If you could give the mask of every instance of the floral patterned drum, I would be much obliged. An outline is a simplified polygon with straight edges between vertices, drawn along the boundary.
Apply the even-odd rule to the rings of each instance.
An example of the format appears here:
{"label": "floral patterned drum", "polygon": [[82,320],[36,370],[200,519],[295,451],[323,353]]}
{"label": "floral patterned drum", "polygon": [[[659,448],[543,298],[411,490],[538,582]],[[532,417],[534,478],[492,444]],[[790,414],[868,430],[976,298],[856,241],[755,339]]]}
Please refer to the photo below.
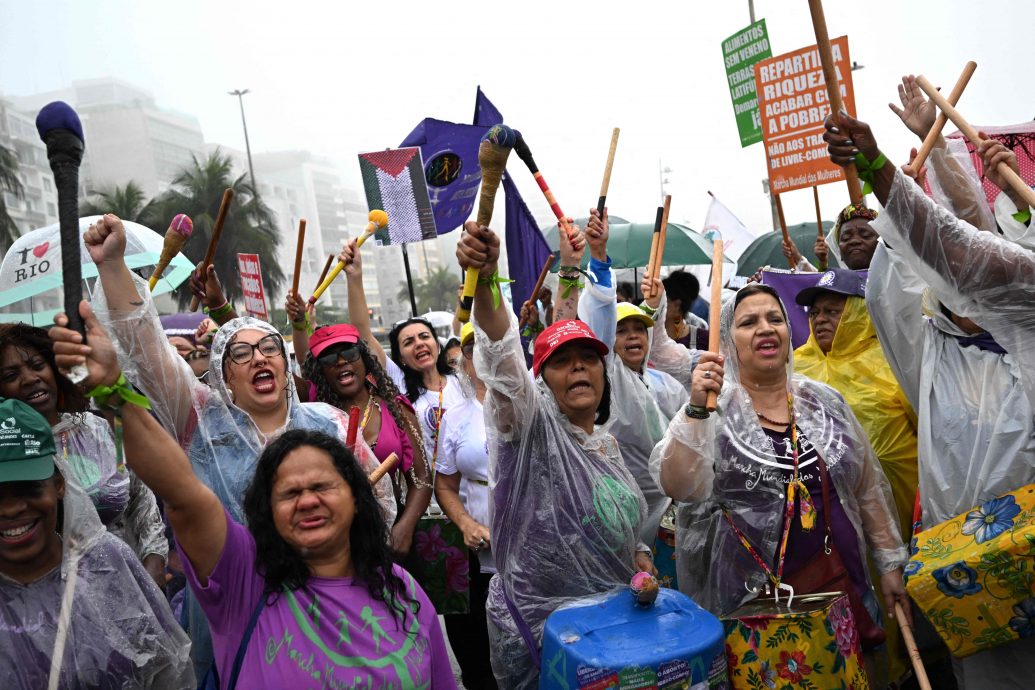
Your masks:
{"label": "floral patterned drum", "polygon": [[908,592],[935,627],[954,656],[963,657],[985,649],[1035,635],[1035,485],[1030,485],[993,499],[964,514],[919,533],[911,543],[912,557],[905,570]]}
{"label": "floral patterned drum", "polygon": [[469,613],[469,554],[461,530],[441,513],[436,514],[429,511],[421,518],[415,531],[410,555],[403,564],[423,588],[439,615]]}
{"label": "floral patterned drum", "polygon": [[796,596],[788,608],[785,597],[779,604],[769,597],[753,600],[723,619],[726,641],[727,672],[731,689],[761,690],[791,688],[822,690],[833,688],[847,688],[853,690],[868,690],[869,684],[864,668],[860,641],[847,595],[839,593]]}

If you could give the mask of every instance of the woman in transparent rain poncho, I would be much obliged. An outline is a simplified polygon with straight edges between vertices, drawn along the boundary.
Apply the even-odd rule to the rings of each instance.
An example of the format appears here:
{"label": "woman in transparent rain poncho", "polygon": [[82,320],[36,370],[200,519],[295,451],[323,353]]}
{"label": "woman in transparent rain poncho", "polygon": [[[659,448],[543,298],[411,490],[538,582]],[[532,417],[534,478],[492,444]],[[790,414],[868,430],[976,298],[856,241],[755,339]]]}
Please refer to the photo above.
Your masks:
{"label": "woman in transparent rain poncho", "polygon": [[[966,512],[998,495],[1035,482],[1035,252],[1027,245],[1001,238],[956,217],[980,218],[960,205],[960,196],[949,200],[951,211],[932,202],[908,176],[888,161],[874,173],[873,189],[886,208],[875,226],[884,241],[873,257],[866,302],[893,370],[918,413],[920,489],[924,528]],[[962,659],[957,670],[965,688],[1028,688],[1035,673],[1035,637],[1028,637]],[[828,118],[826,136],[832,161],[842,166],[859,152],[872,162],[882,156],[868,125],[841,114],[839,121]],[[979,142],[987,166],[998,153],[993,142]],[[1014,610],[1020,614],[1029,610],[1018,604]]]}
{"label": "woman in transparent rain poncho", "polygon": [[165,587],[165,568],[169,547],[155,495],[120,462],[114,433],[108,421],[87,411],[87,403],[82,393],[56,366],[54,350],[45,330],[22,323],[0,324],[0,397],[19,399],[34,408],[50,422],[59,452],[79,483],[90,497],[106,527],[129,544],[160,587]]}
{"label": "woman in transparent rain poncho", "polygon": [[[166,340],[145,282],[133,276],[124,262],[125,232],[120,220],[109,213],[88,230],[83,239],[97,267],[103,290],[95,292],[94,310],[117,344],[124,373],[151,401],[158,420],[186,450],[196,474],[216,494],[235,520],[244,522],[241,501],[254,473],[257,458],[265,446],[286,430],[297,428],[321,431],[345,441],[349,421],[342,411],[321,403],[300,403],[287,367],[282,337],[270,324],[248,317],[233,319],[222,326],[212,343],[207,384],[198,380]],[[206,673],[213,657],[204,617],[194,598],[188,597],[188,627],[193,643],[192,655],[199,678]],[[388,526],[395,521],[395,501],[390,479],[385,476],[374,489]],[[366,442],[359,438],[355,448],[355,456],[369,473],[378,465]]]}
{"label": "woman in transparent rain poncho", "polygon": [[[866,548],[881,578],[881,588],[890,610],[898,600],[908,607],[901,574],[908,557],[896,524],[889,487],[863,431],[844,399],[830,387],[793,373],[789,331],[784,308],[773,288],[753,284],[742,289],[721,310],[721,354],[702,352],[693,373],[690,400],[685,412],[674,418],[651,458],[652,469],[666,493],[680,503],[677,521],[677,570],[680,589],[715,615],[726,615],[756,595],[769,576],[755,558],[763,560],[769,570],[789,578],[822,553],[828,516],[830,532],[855,589],[874,622],[881,617],[865,566]],[[806,488],[815,510],[815,525],[806,530],[804,502],[798,500],[784,556],[779,545],[785,529],[785,496],[796,475],[795,490],[800,497]],[[817,452],[825,461],[831,482],[831,516],[824,513]],[[720,392],[717,410],[709,415],[705,407],[708,391]],[[753,553],[743,545],[738,530],[752,547]]]}
{"label": "woman in transparent rain poncho", "polygon": [[606,249],[608,226],[606,214],[602,221],[594,207],[585,232],[591,255],[589,267],[593,279],[582,293],[578,306],[579,316],[611,351],[605,359],[612,392],[612,423],[609,430],[618,442],[623,458],[645,497],[648,509],[647,518],[640,529],[639,540],[653,545],[663,516],[672,501],[659,488],[649,472],[649,459],[654,447],[662,438],[671,418],[681,411],[686,399],[686,392],[677,380],[667,374],[647,367],[651,331],[665,328],[654,329],[654,319],[632,304],[617,305],[614,284]]}
{"label": "woman in transparent rain poncho", "polygon": [[[19,400],[0,400],[0,418],[5,419],[0,435],[0,627],[0,677],[5,690],[37,690],[48,687],[48,679],[54,679],[61,690],[147,688],[176,690],[197,687],[189,659],[189,642],[160,591],[131,549],[123,541],[106,531],[90,498],[82,489],[55,444],[48,421]],[[39,450],[33,457],[24,453],[30,446]]]}
{"label": "woman in transparent rain poncho", "polygon": [[[475,300],[475,368],[488,389],[485,401],[493,508],[491,530],[498,571],[491,581],[487,607],[493,671],[502,688],[535,688],[538,682],[537,658],[546,617],[562,604],[627,584],[635,569],[652,569],[648,548],[638,543],[638,531],[647,511],[641,493],[625,466],[616,442],[607,430],[611,397],[603,360],[608,350],[582,322],[567,320],[576,314],[575,290],[558,304],[558,320],[537,337],[532,379],[526,367],[516,321],[499,295],[496,270],[500,241],[495,234],[468,221],[456,252],[463,268],[474,267],[482,274]],[[577,266],[585,243],[578,232],[570,245],[562,232],[561,264]]]}

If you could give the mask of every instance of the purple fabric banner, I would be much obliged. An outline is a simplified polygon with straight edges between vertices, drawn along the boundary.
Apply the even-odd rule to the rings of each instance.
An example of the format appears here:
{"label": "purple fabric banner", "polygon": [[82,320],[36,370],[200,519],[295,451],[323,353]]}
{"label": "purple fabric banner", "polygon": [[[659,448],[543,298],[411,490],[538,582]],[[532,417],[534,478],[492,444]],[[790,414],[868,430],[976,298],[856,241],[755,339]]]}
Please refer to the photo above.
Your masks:
{"label": "purple fabric banner", "polygon": [[486,126],[458,124],[426,117],[403,141],[399,147],[419,146],[424,164],[424,172],[433,209],[438,235],[445,234],[459,227],[471,214],[476,202],[481,173],[478,157],[478,149],[482,135],[487,130]]}
{"label": "purple fabric banner", "polygon": [[[535,220],[521,196],[508,170],[502,181],[505,196],[505,238],[507,250],[509,275],[512,280],[511,289],[514,311],[519,314],[522,303],[529,299],[543,265],[551,252]],[[475,114],[475,123],[487,127],[503,122],[505,118],[478,87]]]}
{"label": "purple fabric banner", "polygon": [[[806,308],[798,305],[794,300],[802,290],[816,286],[824,272],[804,273],[793,273],[769,270],[761,270],[761,283],[773,287],[781,297],[787,311],[791,332],[792,348],[797,349],[808,341],[810,334],[810,325]],[[868,272],[860,271],[864,276]]]}

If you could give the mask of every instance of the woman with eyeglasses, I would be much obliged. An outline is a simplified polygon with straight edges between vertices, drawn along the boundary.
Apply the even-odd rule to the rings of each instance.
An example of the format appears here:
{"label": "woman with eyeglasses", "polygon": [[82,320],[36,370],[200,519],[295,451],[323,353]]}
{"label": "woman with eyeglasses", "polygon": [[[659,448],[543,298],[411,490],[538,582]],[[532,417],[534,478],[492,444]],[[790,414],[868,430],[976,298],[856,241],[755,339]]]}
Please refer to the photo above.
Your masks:
{"label": "woman with eyeglasses", "polygon": [[444,615],[447,634],[461,670],[463,684],[468,690],[495,689],[497,685],[489,661],[490,654],[485,606],[491,577],[497,572],[491,549],[490,524],[489,460],[483,406],[487,389],[474,368],[474,325],[466,322],[462,327],[459,341],[461,350],[460,381],[465,393],[464,401],[450,408],[443,416],[440,432],[441,453],[435,477],[435,492],[438,503],[449,519],[460,528],[469,551],[470,565],[470,611],[465,614]]}
{"label": "woman with eyeglasses", "polygon": [[[344,442],[348,428],[348,418],[342,411],[322,403],[300,403],[288,371],[283,339],[270,324],[248,317],[236,318],[222,325],[212,342],[207,385],[197,379],[190,367],[166,341],[146,283],[132,274],[124,261],[126,237],[122,221],[108,213],[84,234],[84,242],[97,267],[103,290],[95,292],[95,312],[115,339],[125,375],[149,398],[159,422],[184,446],[196,474],[216,495],[234,520],[244,523],[243,496],[255,473],[257,458],[268,444],[291,428],[321,431]],[[196,673],[203,678],[212,661],[212,647],[202,611],[192,597],[188,598],[187,615]],[[396,510],[391,482],[386,476],[373,488],[387,524],[393,524]],[[361,466],[369,473],[379,464],[364,440],[359,438],[353,451]],[[205,293],[210,313],[219,314],[227,305],[211,303],[213,290]]]}

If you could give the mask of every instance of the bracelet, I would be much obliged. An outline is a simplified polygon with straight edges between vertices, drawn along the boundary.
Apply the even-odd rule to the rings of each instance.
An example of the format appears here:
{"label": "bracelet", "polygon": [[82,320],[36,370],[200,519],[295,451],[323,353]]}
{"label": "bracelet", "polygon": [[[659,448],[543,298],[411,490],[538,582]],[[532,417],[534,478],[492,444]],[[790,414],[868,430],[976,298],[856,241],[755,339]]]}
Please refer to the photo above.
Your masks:
{"label": "bracelet", "polygon": [[292,331],[309,331],[309,316],[307,312],[303,317],[303,318],[291,321]]}
{"label": "bracelet", "polygon": [[[118,380],[111,386],[99,385],[86,393],[86,397],[93,399],[99,408],[113,412],[117,415],[121,413],[121,409],[126,402],[130,403],[147,410],[151,410],[151,405],[147,397],[133,389],[126,381],[124,373],[120,373]],[[113,404],[113,397],[119,400]]]}
{"label": "bracelet", "polygon": [[642,311],[652,318],[657,314],[658,310],[649,306],[644,300],[639,306]]}
{"label": "bracelet", "polygon": [[855,157],[856,166],[859,179],[863,181],[862,196],[873,193],[873,183],[876,172],[883,168],[888,161],[884,154],[879,152],[878,156],[874,161],[870,161],[861,153],[857,153]]}
{"label": "bracelet", "polygon": [[559,274],[558,280],[559,284],[563,289],[560,294],[562,299],[567,299],[569,296],[572,289],[581,289],[584,287],[584,283],[579,279],[581,277],[577,274],[570,277]]}
{"label": "bracelet", "polygon": [[499,309],[501,302],[500,284],[505,283],[510,283],[515,281],[499,277],[498,268],[490,276],[486,277],[479,276],[478,281],[478,285],[487,285],[492,295],[494,309]]}
{"label": "bracelet", "polygon": [[693,419],[705,419],[709,418],[710,414],[708,410],[705,406],[700,406],[689,403],[683,408],[686,416]]}
{"label": "bracelet", "polygon": [[217,320],[229,314],[234,309],[228,299],[222,306],[207,311],[208,316],[214,320]]}

